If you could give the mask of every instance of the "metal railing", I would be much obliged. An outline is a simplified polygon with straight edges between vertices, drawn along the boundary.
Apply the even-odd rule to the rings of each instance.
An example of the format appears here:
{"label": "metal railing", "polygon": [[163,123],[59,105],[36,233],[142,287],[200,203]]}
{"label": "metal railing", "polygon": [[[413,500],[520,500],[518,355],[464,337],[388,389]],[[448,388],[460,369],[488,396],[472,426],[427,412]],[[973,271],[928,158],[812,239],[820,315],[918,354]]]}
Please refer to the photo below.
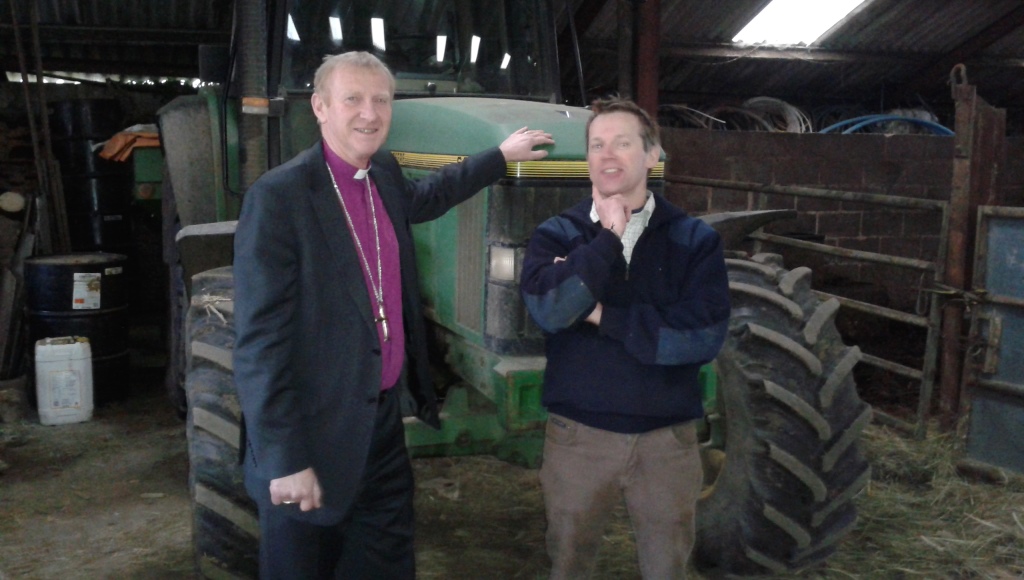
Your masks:
{"label": "metal railing", "polygon": [[[754,240],[838,257],[920,271],[925,275],[931,274],[935,287],[941,286],[944,281],[944,272],[950,215],[949,202],[852,191],[796,186],[775,185],[675,175],[666,175],[666,182],[758,193],[757,209],[766,209],[769,194],[863,203],[882,206],[936,211],[940,213],[941,221],[936,259],[932,261],[873,252],[847,249],[758,231],[750,236]],[[887,413],[875,409],[875,417],[878,421],[910,432],[919,439],[925,436],[929,411],[936,378],[941,327],[942,295],[931,288],[920,288],[919,303],[922,296],[928,301],[927,315],[913,314],[819,291],[814,292],[824,299],[835,297],[842,307],[910,325],[928,329],[921,369],[913,368],[878,356],[863,354],[860,362],[920,382],[915,420],[911,423]]]}

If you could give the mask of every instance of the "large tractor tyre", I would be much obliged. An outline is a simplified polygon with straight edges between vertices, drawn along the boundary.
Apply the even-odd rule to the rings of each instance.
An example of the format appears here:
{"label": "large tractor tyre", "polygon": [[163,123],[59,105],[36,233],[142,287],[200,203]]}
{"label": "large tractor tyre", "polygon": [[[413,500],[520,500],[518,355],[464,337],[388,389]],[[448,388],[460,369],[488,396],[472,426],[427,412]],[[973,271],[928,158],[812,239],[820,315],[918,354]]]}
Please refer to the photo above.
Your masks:
{"label": "large tractor tyre", "polygon": [[732,310],[727,340],[716,362],[719,377],[717,409],[712,410],[708,420],[714,423],[716,414],[725,427],[724,448],[708,444],[704,453],[706,486],[698,505],[698,537],[693,560],[700,569],[734,575],[781,573],[804,569],[821,562],[834,552],[837,542],[850,531],[856,520],[855,498],[870,480],[870,469],[859,448],[859,436],[871,419],[871,408],[858,397],[851,371],[860,358],[859,348],[844,346],[833,322],[840,303],[834,298],[823,302],[810,290],[811,270],[803,267],[788,271],[782,268],[779,255],[761,253],[750,258],[727,259]]}
{"label": "large tractor tyre", "polygon": [[186,365],[186,342],[184,333],[185,319],[188,307],[188,302],[183,279],[183,271],[180,263],[169,266],[168,301],[167,344],[168,354],[164,380],[165,389],[171,405],[180,419],[187,419],[188,400],[185,387]]}
{"label": "large tractor tyre", "polygon": [[258,574],[258,545],[259,529],[255,503],[247,496],[239,463],[240,425],[241,413],[232,375],[232,352],[234,343],[232,267],[224,267],[194,275],[192,282],[192,295],[186,319],[187,353],[186,389],[188,400],[187,434],[190,465],[189,483],[193,509],[193,540],[198,574],[204,578],[256,578]]}
{"label": "large tractor tyre", "polygon": [[187,413],[187,397],[184,389],[186,362],[184,333],[184,322],[187,309],[187,300],[181,265],[175,239],[180,227],[175,204],[174,188],[171,178],[171,173],[165,162],[163,170],[161,209],[163,260],[168,269],[167,349],[168,357],[165,372],[165,387],[170,403],[180,418],[185,420]]}
{"label": "large tractor tyre", "polygon": [[201,95],[179,96],[162,107],[157,113],[164,164],[161,192],[161,210],[163,239],[163,259],[168,268],[169,279],[168,292],[168,360],[165,378],[165,388],[172,405],[183,419],[187,412],[187,398],[184,388],[187,358],[184,322],[188,306],[185,282],[176,237],[183,226],[217,221],[217,207],[209,193],[217,190],[219,171],[218,154],[214,144],[219,142],[213,131],[207,99]]}

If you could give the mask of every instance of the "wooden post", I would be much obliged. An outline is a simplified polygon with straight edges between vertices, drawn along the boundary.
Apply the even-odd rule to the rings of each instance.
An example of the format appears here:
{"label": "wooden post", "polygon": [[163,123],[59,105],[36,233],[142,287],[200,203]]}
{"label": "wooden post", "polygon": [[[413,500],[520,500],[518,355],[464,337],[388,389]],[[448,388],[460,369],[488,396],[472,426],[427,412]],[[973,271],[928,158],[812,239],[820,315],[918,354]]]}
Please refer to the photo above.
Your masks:
{"label": "wooden post", "polygon": [[661,29],[661,19],[660,0],[641,0],[638,5],[638,9],[636,33],[637,37],[637,49],[634,69],[636,73],[636,101],[653,119],[657,120],[659,101],[659,60]]}
{"label": "wooden post", "polygon": [[[972,261],[975,245],[975,233],[978,205],[999,205],[1001,200],[998,182],[1000,167],[1005,163],[1005,111],[994,108],[977,95],[976,88],[966,83],[966,77],[959,83],[953,78],[953,97],[956,105],[955,134],[949,230],[945,269],[945,284],[959,290],[970,290],[972,286]],[[946,424],[952,425],[961,414],[962,387],[961,383],[964,352],[962,341],[965,306],[963,300],[948,300],[943,308],[939,400],[939,410]],[[955,77],[957,72],[965,72],[959,64],[950,76]]]}

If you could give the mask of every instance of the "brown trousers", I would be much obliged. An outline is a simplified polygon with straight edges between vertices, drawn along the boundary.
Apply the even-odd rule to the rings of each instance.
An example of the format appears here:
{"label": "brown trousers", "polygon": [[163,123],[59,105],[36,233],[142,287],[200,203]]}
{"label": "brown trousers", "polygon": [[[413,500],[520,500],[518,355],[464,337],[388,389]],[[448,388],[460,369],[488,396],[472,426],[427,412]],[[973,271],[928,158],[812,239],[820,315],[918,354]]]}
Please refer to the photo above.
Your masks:
{"label": "brown trousers", "polygon": [[547,549],[552,562],[551,580],[577,580],[591,577],[600,543],[609,515],[623,498],[635,533],[641,573],[646,580],[685,579],[687,562],[695,540],[695,509],[702,482],[702,469],[694,421],[640,434],[621,434],[593,428],[557,415],[550,415],[546,429],[543,463],[540,472],[547,514]]}

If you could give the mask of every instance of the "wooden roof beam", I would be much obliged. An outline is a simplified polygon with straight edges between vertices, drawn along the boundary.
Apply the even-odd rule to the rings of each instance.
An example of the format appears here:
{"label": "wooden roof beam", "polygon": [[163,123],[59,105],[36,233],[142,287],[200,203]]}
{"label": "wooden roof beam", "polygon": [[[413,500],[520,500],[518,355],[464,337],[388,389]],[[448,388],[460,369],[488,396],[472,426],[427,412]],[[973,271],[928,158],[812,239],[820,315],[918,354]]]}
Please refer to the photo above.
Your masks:
{"label": "wooden roof beam", "polygon": [[[43,56],[44,74],[49,71],[55,71],[120,75],[125,76],[174,77],[193,78],[199,76],[198,63],[190,64],[166,62],[157,63],[151,62],[128,62],[121,60],[114,62],[108,59],[104,60],[95,60],[68,58],[51,58]],[[16,57],[8,55],[0,55],[0,66],[6,71],[20,71]],[[35,70],[29,70],[29,74],[35,75]]]}
{"label": "wooden roof beam", "polygon": [[825,50],[816,48],[788,48],[756,45],[752,46],[735,45],[674,45],[670,43],[662,43],[661,56],[676,59],[704,58],[713,59],[752,59],[800,61],[830,63],[845,62],[905,64],[909,62],[922,62],[922,57],[915,55],[906,55]]}
{"label": "wooden roof beam", "polygon": [[[680,44],[662,43],[660,54],[662,58],[681,60],[692,59],[706,59],[710,61],[752,59],[787,61],[801,61],[815,63],[857,63],[926,66],[929,60],[927,55],[908,53],[886,53],[841,51],[812,48],[787,48],[762,46]],[[965,59],[968,64],[973,63],[984,66],[1018,68],[1024,66],[1024,59],[1020,58],[978,56],[971,59]],[[592,51],[616,51],[614,41],[588,40],[588,45]]]}
{"label": "wooden roof beam", "polygon": [[[202,44],[228,44],[230,40],[230,30],[150,29],[88,26],[46,25],[39,25],[40,44],[45,45],[52,44],[91,44],[113,46],[194,46]],[[0,23],[0,44],[13,44],[13,25],[8,23]],[[20,25],[20,33],[28,36],[31,32],[27,25]]]}

